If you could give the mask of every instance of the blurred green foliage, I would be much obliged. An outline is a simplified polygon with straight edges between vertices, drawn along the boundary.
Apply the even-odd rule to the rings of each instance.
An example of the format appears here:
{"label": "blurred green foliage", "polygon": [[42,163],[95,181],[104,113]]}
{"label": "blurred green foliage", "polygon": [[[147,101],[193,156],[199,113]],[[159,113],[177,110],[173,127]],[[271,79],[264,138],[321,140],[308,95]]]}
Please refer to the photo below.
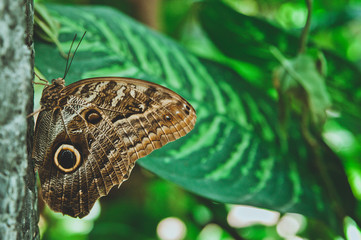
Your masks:
{"label": "blurred green foliage", "polygon": [[[361,58],[360,31],[361,1],[314,1],[308,48],[324,55],[324,60],[297,60],[301,33],[307,17],[306,1],[227,0],[216,1],[166,0],[161,3],[159,29],[202,58],[194,58],[185,50],[167,42],[163,45],[165,50],[154,53],[147,48],[158,46],[161,37],[150,33],[112,12],[101,18],[96,6],[89,8],[88,18],[83,18],[85,10],[73,5],[68,6],[69,12],[56,13],[61,7],[57,5],[47,5],[60,25],[60,49],[38,38],[35,42],[37,67],[48,79],[61,76],[65,62],[59,53],[67,50],[74,32],[80,34],[86,29],[88,35],[81,47],[69,75],[74,80],[92,76],[111,75],[136,77],[161,83],[177,91],[195,106],[199,118],[196,128],[191,136],[151,155],[139,163],[156,174],[137,167],[130,180],[101,200],[101,212],[100,216],[77,222],[45,210],[41,223],[44,239],[157,239],[157,226],[162,219],[173,216],[182,220],[186,226],[186,239],[242,239],[282,239],[276,225],[269,226],[257,225],[241,228],[231,228],[226,219],[231,206],[216,202],[247,204],[285,212],[298,212],[309,217],[306,226],[295,234],[308,239],[333,239],[343,235],[343,230],[355,224],[351,219],[343,222],[348,215],[359,223],[360,215],[357,211],[361,198],[360,125],[361,119],[360,62]],[[281,96],[277,90],[282,81],[275,81],[275,70],[286,63],[296,63],[301,66],[293,69],[302,76],[309,75],[314,76],[306,87],[296,88],[282,87],[293,91],[286,102],[291,104],[280,104]],[[304,99],[318,99],[319,95],[330,95],[332,106],[327,111],[327,120],[324,126],[314,126],[306,110],[324,111],[323,105]],[[132,15],[132,2],[85,0],[64,2],[85,5],[106,4]],[[177,80],[172,81],[157,71],[158,58],[164,56],[171,64],[170,71]],[[124,33],[121,40],[109,41],[111,35],[99,36],[107,33],[100,23],[116,32],[129,31]],[[201,79],[196,82],[189,81],[191,74],[199,78],[201,69],[211,75],[208,84]],[[278,60],[272,52],[273,47],[284,56],[284,61]],[[244,174],[248,167],[252,173],[244,180],[235,168]],[[106,17],[112,17],[127,27],[118,27]],[[242,143],[247,145],[237,158],[233,154],[242,147]],[[184,146],[196,146],[201,149],[187,152]],[[172,182],[176,183],[201,196],[194,195],[180,188]],[[138,31],[144,31],[147,39],[137,38]],[[246,197],[254,187],[258,189],[254,195]],[[167,49],[175,54],[179,58],[170,58]],[[278,113],[285,113],[288,125]],[[79,16],[69,16],[71,11],[79,12]],[[319,81],[312,89],[312,79]],[[224,165],[232,156],[235,160],[234,165],[229,161]],[[128,46],[135,49],[140,52],[128,51]],[[193,163],[193,169],[183,167]],[[295,99],[304,104],[294,104]],[[157,175],[167,179],[173,182],[160,179]]]}

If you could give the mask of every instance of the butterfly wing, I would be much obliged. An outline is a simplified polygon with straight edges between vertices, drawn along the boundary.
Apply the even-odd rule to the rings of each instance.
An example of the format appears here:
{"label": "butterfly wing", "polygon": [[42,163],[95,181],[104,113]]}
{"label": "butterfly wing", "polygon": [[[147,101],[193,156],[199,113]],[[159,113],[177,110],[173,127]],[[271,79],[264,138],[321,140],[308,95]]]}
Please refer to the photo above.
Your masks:
{"label": "butterfly wing", "polygon": [[[34,140],[40,139],[43,135],[49,144],[39,144],[35,140],[35,159],[38,163],[43,195],[44,199],[52,209],[74,217],[82,217],[88,214],[97,199],[107,194],[113,186],[118,186],[128,178],[136,160],[143,157],[166,144],[183,136],[193,129],[196,119],[195,111],[189,103],[177,94],[170,90],[159,85],[140,80],[123,78],[96,78],[79,81],[64,88],[62,92],[62,97],[59,101],[59,107],[52,111],[43,111],[39,117]],[[55,152],[63,144],[67,144],[75,147],[80,152],[81,160],[79,167],[70,172],[61,171],[54,163]]]}

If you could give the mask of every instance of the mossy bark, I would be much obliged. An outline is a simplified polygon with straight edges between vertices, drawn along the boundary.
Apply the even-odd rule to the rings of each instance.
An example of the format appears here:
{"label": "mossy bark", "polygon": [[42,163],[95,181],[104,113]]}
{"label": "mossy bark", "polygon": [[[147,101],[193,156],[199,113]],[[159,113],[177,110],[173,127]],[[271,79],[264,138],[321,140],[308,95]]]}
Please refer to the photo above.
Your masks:
{"label": "mossy bark", "polygon": [[37,201],[37,196],[34,171],[31,156],[33,125],[33,119],[25,117],[32,111],[33,97],[33,89],[32,85],[34,60],[33,45],[33,0],[0,0],[0,7],[0,118],[0,239],[39,239]]}

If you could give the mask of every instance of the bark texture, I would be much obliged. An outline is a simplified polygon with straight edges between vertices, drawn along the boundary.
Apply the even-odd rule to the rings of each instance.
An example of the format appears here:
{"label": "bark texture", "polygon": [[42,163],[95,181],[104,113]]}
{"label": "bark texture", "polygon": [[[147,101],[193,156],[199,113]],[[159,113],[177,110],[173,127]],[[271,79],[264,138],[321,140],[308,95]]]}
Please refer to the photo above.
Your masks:
{"label": "bark texture", "polygon": [[0,0],[0,113],[0,226],[0,239],[39,239],[38,229],[37,196],[35,185],[35,176],[30,153],[32,138],[33,126],[33,122],[32,118],[27,119],[26,117],[32,110],[33,93],[32,89],[33,63],[34,65],[32,36],[33,28],[33,4],[32,0]]}
{"label": "bark texture", "polygon": [[159,10],[161,2],[161,0],[129,0],[132,5],[132,14],[133,12],[135,18],[150,27],[156,30],[159,30],[160,26],[159,15]]}

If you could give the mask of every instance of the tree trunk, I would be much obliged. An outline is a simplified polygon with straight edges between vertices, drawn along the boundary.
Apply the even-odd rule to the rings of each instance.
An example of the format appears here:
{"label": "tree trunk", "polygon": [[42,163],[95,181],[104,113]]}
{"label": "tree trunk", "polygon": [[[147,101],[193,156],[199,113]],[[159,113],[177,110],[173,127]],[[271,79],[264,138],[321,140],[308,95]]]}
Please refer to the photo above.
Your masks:
{"label": "tree trunk", "polygon": [[32,86],[34,57],[33,50],[33,4],[32,0],[0,0],[0,121],[0,239],[39,239],[38,229],[37,194],[35,186],[35,177],[31,155],[33,127],[33,122],[32,118],[27,119],[26,116],[32,111],[33,97],[33,91]]}
{"label": "tree trunk", "polygon": [[129,0],[132,5],[132,11],[136,19],[150,27],[156,30],[159,30],[160,26],[159,21],[159,9],[161,1],[162,0]]}

